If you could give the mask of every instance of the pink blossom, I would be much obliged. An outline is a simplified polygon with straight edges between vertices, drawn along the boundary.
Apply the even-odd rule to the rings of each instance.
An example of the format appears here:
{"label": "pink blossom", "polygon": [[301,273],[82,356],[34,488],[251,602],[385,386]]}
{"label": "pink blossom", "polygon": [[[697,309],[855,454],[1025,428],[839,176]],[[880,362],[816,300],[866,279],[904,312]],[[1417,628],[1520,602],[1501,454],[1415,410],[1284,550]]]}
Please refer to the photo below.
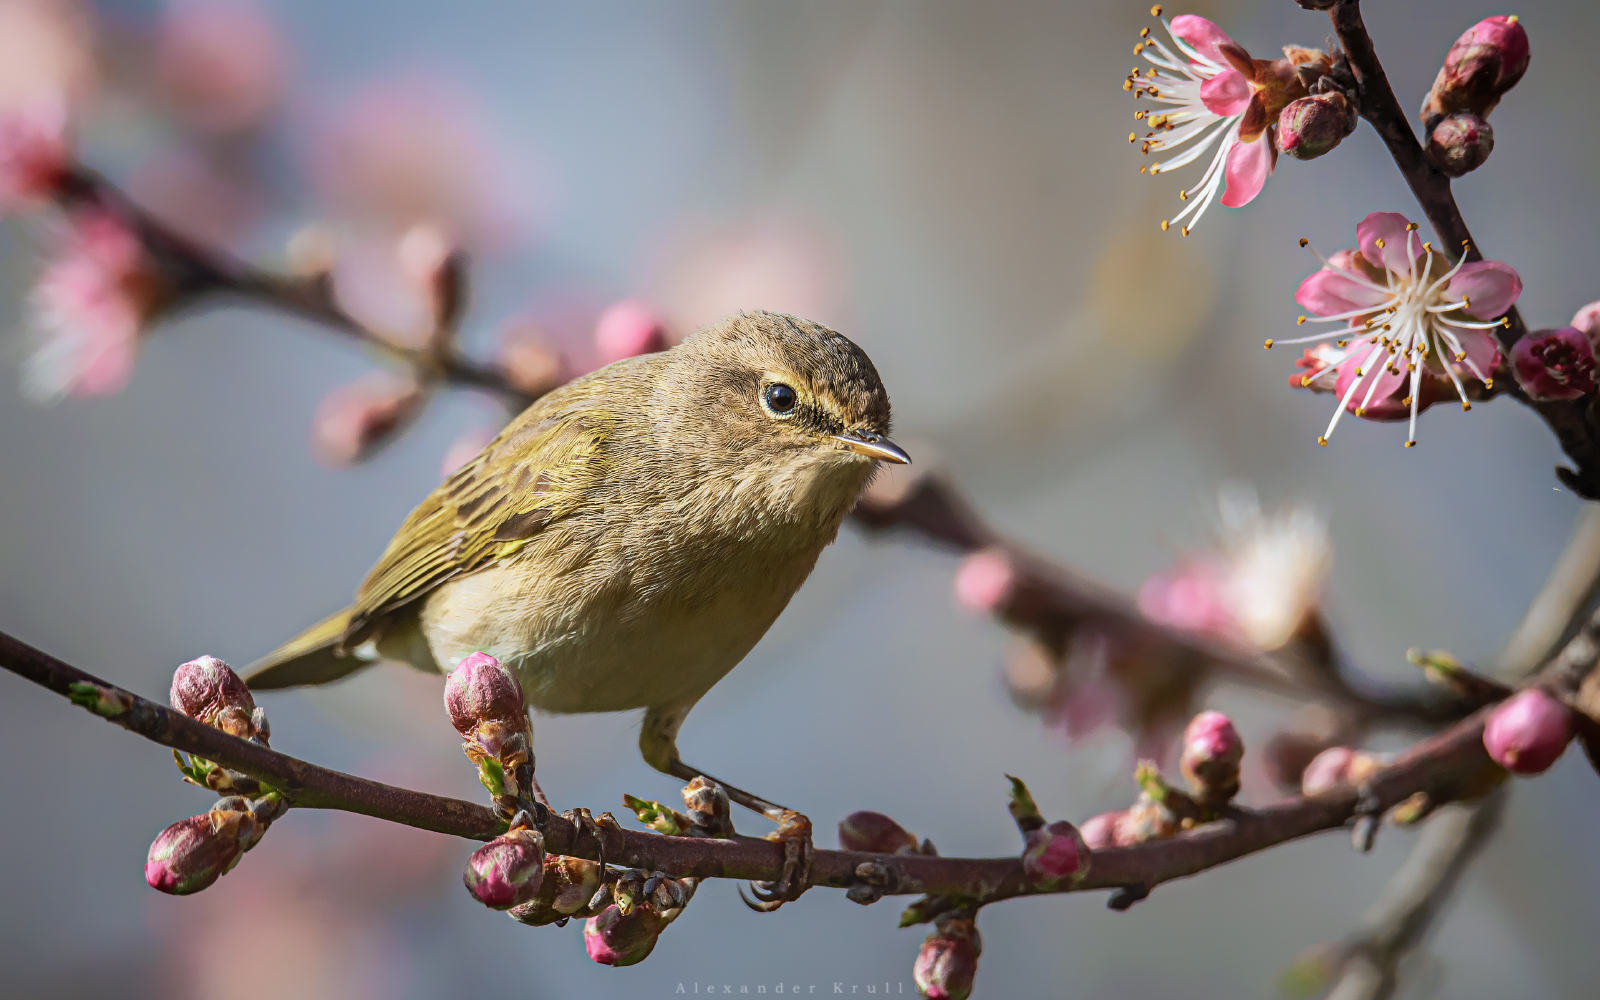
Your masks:
{"label": "pink blossom", "polygon": [[1331,373],[1340,405],[1318,443],[1326,444],[1344,411],[1376,421],[1409,418],[1408,448],[1416,443],[1416,416],[1446,386],[1453,386],[1464,409],[1470,409],[1463,378],[1476,378],[1489,388],[1502,357],[1492,331],[1504,325],[1503,315],[1521,295],[1521,278],[1512,267],[1497,261],[1458,262],[1452,267],[1445,256],[1419,237],[1416,225],[1397,213],[1375,212],[1357,226],[1359,249],[1337,253],[1301,284],[1295,298],[1310,314],[1299,321],[1342,323],[1338,332],[1280,341],[1285,344],[1320,342],[1314,357],[1300,360],[1302,387],[1325,381]]}
{"label": "pink blossom", "polygon": [[965,558],[958,568],[954,581],[954,592],[959,605],[973,612],[991,614],[998,613],[1013,593],[1017,581],[1015,569],[1005,554],[997,550],[984,550]]}
{"label": "pink blossom", "polygon": [[188,122],[207,131],[233,132],[255,127],[275,107],[282,94],[287,73],[284,47],[272,22],[257,5],[246,0],[177,0],[166,7],[157,38],[156,71],[158,80],[179,114]]}
{"label": "pink blossom", "polygon": [[1151,129],[1142,138],[1131,132],[1128,140],[1139,144],[1142,153],[1163,152],[1187,145],[1189,149],[1140,170],[1152,176],[1185,166],[1206,155],[1211,159],[1196,188],[1179,191],[1187,206],[1174,217],[1161,223],[1163,231],[1177,225],[1186,236],[1220,193],[1222,205],[1242,208],[1259,194],[1276,163],[1277,147],[1274,132],[1283,107],[1308,93],[1298,68],[1305,67],[1314,78],[1332,64],[1324,52],[1287,47],[1281,60],[1256,60],[1214,23],[1194,15],[1180,15],[1166,24],[1172,47],[1146,32],[1134,51],[1153,65],[1146,74],[1130,73],[1123,88],[1159,107],[1134,114]]}
{"label": "pink blossom", "polygon": [[1483,742],[1490,756],[1509,771],[1527,775],[1540,773],[1549,768],[1563,753],[1572,737],[1573,719],[1571,710],[1548,693],[1538,688],[1529,688],[1518,692],[1496,707],[1485,724]]}
{"label": "pink blossom", "polygon": [[140,333],[168,298],[168,287],[147,256],[139,238],[117,215],[102,209],[85,209],[70,214],[64,236],[33,290],[32,310],[37,347],[27,364],[26,387],[32,395],[45,400],[67,394],[88,396],[113,394],[126,386],[132,375]]}
{"label": "pink blossom", "polygon": [[1207,561],[1191,560],[1146,578],[1137,596],[1140,611],[1150,620],[1173,627],[1228,640],[1238,638],[1237,624],[1226,599],[1223,576],[1219,567]]}
{"label": "pink blossom", "polygon": [[445,230],[430,222],[418,222],[396,234],[346,239],[338,249],[330,273],[335,300],[344,311],[391,343],[411,349],[424,348],[440,333],[447,305],[444,299],[446,274],[455,247]]}
{"label": "pink blossom", "polygon": [[474,898],[491,909],[506,910],[533,900],[538,894],[542,883],[546,856],[543,837],[537,829],[514,828],[475,851],[470,858],[463,877],[467,889]]}
{"label": "pink blossom", "polygon": [[67,175],[71,165],[71,153],[64,136],[66,110],[57,102],[46,102],[20,110],[0,113],[0,215],[45,200],[54,194]]}
{"label": "pink blossom", "polygon": [[1594,347],[1588,336],[1575,327],[1536,331],[1523,336],[1512,348],[1511,362],[1519,383],[1533,398],[1541,400],[1575,399],[1596,392]]}
{"label": "pink blossom", "polygon": [[661,351],[668,346],[663,320],[653,308],[640,299],[625,299],[608,306],[601,314],[596,324],[593,337],[601,365],[605,365],[639,355]]}
{"label": "pink blossom", "polygon": [[329,392],[320,403],[313,421],[312,450],[322,463],[331,468],[346,466],[363,459],[388,440],[418,413],[427,397],[415,379],[380,370]]}

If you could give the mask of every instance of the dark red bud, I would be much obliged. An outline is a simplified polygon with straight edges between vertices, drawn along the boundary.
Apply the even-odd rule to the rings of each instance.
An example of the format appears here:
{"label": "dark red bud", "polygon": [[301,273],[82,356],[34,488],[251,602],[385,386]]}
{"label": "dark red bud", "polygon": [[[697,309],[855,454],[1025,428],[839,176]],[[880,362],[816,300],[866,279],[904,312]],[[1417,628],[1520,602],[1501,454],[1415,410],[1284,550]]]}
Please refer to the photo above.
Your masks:
{"label": "dark red bud", "polygon": [[1485,726],[1483,742],[1491,757],[1508,770],[1521,774],[1537,774],[1549,768],[1563,753],[1572,737],[1573,721],[1571,710],[1544,690],[1531,688],[1517,692],[1493,710]]}
{"label": "dark red bud", "polygon": [[463,659],[447,679],[444,700],[454,726],[463,736],[471,735],[480,723],[492,721],[505,722],[521,725],[526,715],[521,687],[514,674],[491,655],[476,651]]}
{"label": "dark red bud", "polygon": [[881,813],[870,811],[858,811],[851,814],[839,823],[838,832],[841,849],[877,853],[916,853],[919,841],[915,835],[906,830],[891,818]]}
{"label": "dark red bud", "polygon": [[947,917],[940,920],[937,929],[926,938],[915,961],[913,972],[915,984],[921,995],[929,1000],[965,1000],[971,994],[981,952],[981,938],[973,920],[966,917]]}
{"label": "dark red bud", "polygon": [[213,829],[212,815],[208,813],[183,820],[168,827],[154,840],[149,851],[145,868],[146,881],[152,888],[174,895],[192,894],[210,886],[236,863],[243,852],[238,837],[229,831],[218,832]]}
{"label": "dark red bud", "polygon": [[1299,160],[1310,160],[1329,152],[1354,131],[1359,119],[1356,109],[1342,93],[1336,91],[1302,98],[1288,104],[1279,115],[1277,137],[1281,152]]}
{"label": "dark red bud", "polygon": [[255,733],[252,720],[256,707],[247,685],[225,662],[208,654],[180,665],[175,671],[170,691],[170,701],[174,708],[189,717],[247,739]]}
{"label": "dark red bud", "polygon": [[1485,119],[1469,112],[1457,112],[1441,119],[1432,127],[1426,151],[1430,161],[1443,173],[1451,177],[1460,177],[1480,167],[1491,154],[1494,144],[1493,129]]}
{"label": "dark red bud", "polygon": [[623,914],[618,905],[612,904],[599,914],[589,919],[584,928],[585,949],[589,957],[598,964],[618,967],[629,966],[642,962],[652,951],[666,923],[649,904],[635,905],[629,913]]}

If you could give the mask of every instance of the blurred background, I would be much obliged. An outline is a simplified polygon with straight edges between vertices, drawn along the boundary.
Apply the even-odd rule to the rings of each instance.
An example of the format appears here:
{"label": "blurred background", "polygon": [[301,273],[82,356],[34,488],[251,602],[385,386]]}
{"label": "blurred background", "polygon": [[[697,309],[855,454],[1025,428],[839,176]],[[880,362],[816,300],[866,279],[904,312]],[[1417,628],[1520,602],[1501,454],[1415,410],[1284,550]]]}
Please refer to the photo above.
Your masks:
{"label": "blurred background", "polygon": [[[1305,502],[1328,517],[1334,554],[1325,610],[1351,657],[1377,673],[1410,681],[1406,647],[1445,647],[1469,661],[1493,658],[1561,549],[1580,504],[1550,475],[1559,449],[1535,415],[1512,402],[1425,414],[1416,450],[1396,426],[1345,420],[1330,448],[1315,446],[1333,401],[1286,390],[1291,356],[1259,345],[1293,330],[1295,285],[1316,266],[1297,236],[1331,253],[1370,210],[1420,214],[1369,127],[1314,164],[1286,160],[1246,210],[1212,209],[1188,239],[1158,231],[1185,179],[1142,177],[1125,137],[1135,104],[1120,88],[1147,5],[1126,2],[464,3],[293,0],[81,3],[0,0],[0,103],[47,84],[71,91],[83,156],[177,228],[277,267],[342,234],[349,306],[402,338],[411,316],[359,250],[417,198],[448,219],[474,261],[463,343],[486,356],[522,323],[577,370],[599,361],[588,335],[608,302],[648,301],[676,336],[737,307],[782,308],[834,325],[870,352],[894,398],[897,440],[950,473],[1000,529],[1122,591],[1209,541],[1219,485],[1253,483],[1268,506]],[[150,837],[211,801],[170,771],[166,753],[12,676],[0,677],[0,961],[8,997],[207,997],[658,996],[715,984],[905,985],[924,929],[897,930],[894,900],[865,909],[820,890],[768,917],[748,914],[727,882],[708,883],[644,965],[605,969],[584,958],[579,927],[530,929],[478,907],[458,886],[467,844],[358,817],[292,812],[228,877],[199,897],[167,898],[139,878]],[[121,393],[40,406],[23,392],[28,290],[39,269],[39,229],[15,219],[0,229],[0,457],[0,628],[145,696],[164,697],[173,665],[206,652],[245,664],[345,601],[457,441],[505,419],[493,402],[448,393],[371,462],[334,470],[308,447],[320,399],[374,367],[352,344],[277,314],[221,305],[155,328]],[[954,558],[907,537],[868,538],[850,525],[770,634],[691,716],[680,743],[687,759],[810,814],[826,847],[846,812],[878,808],[955,855],[1015,853],[1002,772],[1026,777],[1047,814],[1077,820],[1130,801],[1132,737],[1108,727],[1076,740],[1013,704],[1000,668],[1008,635],[989,619],[952,612]],[[1296,952],[1349,930],[1415,838],[1390,830],[1367,857],[1329,833],[1166,887],[1123,915],[1092,894],[1015,901],[984,911],[980,996],[1264,998]],[[1592,995],[1600,868],[1587,853],[1600,813],[1594,775],[1574,752],[1543,779],[1517,784],[1507,820],[1413,967],[1406,996],[1562,998]],[[1496,112],[1497,152],[1455,191],[1485,253],[1520,269],[1529,326],[1557,326],[1600,292],[1589,244],[1598,135],[1572,91],[1600,22],[1591,5],[1532,0],[1518,8],[1534,48],[1529,75]],[[265,696],[277,749],[345,770],[466,798],[482,794],[439,705],[440,680],[389,667],[329,689]],[[671,801],[677,788],[638,759],[635,717],[537,718],[539,777],[556,805],[617,809],[623,792]],[[1455,35],[1499,6],[1424,0],[1365,12],[1403,107],[1416,107]],[[1288,42],[1322,46],[1328,21],[1284,0],[1195,5],[1259,57]],[[1258,747],[1288,712],[1283,702],[1226,688],[1209,693]]]}

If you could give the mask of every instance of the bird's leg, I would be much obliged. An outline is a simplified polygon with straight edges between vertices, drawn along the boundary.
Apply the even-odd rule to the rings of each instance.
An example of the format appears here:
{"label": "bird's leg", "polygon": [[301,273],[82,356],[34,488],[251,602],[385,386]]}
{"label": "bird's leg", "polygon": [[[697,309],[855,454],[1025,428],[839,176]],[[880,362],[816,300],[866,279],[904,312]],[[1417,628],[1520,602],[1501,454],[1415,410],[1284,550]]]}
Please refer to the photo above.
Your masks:
{"label": "bird's leg", "polygon": [[757,901],[745,900],[752,909],[769,912],[799,897],[810,885],[812,826],[810,820],[802,814],[737,788],[683,762],[676,747],[676,736],[693,703],[664,709],[653,708],[647,711],[641,727],[640,748],[645,761],[658,771],[686,781],[704,778],[722,786],[730,800],[765,816],[777,824],[777,829],[766,838],[784,844],[785,860],[779,880],[771,883],[751,883]]}

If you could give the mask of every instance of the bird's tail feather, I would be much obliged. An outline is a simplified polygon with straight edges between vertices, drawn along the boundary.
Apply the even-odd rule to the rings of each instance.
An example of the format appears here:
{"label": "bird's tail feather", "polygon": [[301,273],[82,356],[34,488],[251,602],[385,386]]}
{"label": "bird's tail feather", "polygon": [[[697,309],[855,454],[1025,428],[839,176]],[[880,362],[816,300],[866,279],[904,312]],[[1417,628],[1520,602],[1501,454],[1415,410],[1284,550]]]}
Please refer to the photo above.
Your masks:
{"label": "bird's tail feather", "polygon": [[338,655],[336,648],[345,635],[353,609],[346,608],[324,619],[272,653],[248,666],[243,677],[253,691],[325,684],[340,679],[369,665],[373,661],[354,655]]}

